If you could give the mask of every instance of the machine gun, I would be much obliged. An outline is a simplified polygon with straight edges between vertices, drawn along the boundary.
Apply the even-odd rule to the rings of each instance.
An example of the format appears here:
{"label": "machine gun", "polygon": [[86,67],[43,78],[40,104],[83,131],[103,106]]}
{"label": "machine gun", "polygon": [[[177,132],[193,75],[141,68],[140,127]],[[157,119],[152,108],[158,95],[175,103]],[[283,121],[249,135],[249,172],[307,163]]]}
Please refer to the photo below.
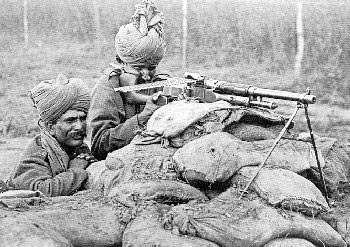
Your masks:
{"label": "machine gun", "polygon": [[316,103],[316,96],[310,94],[309,88],[302,94],[285,91],[274,90],[259,88],[254,86],[224,81],[212,80],[195,73],[185,73],[184,78],[166,78],[162,80],[146,84],[141,84],[123,87],[115,88],[115,92],[121,92],[126,93],[137,101],[144,101],[150,96],[140,95],[134,92],[136,91],[153,88],[160,88],[162,91],[162,96],[166,103],[178,99],[180,95],[198,99],[203,102],[213,102],[219,100],[224,100],[229,102],[234,105],[240,105],[248,107],[261,107],[274,109],[278,106],[275,102],[265,101],[264,98],[278,99],[297,102],[296,107],[289,119],[275,140],[268,153],[247,185],[241,194],[240,199],[247,191],[249,187],[256,177],[285,133],[289,128],[299,109],[304,108],[307,123],[309,130],[311,142],[314,150],[322,185],[323,193],[328,204],[328,195],[322,170],[319,159],[308,111],[308,105]]}
{"label": "machine gun", "polygon": [[176,100],[181,96],[185,95],[187,97],[198,99],[199,101],[211,103],[220,100],[226,101],[234,105],[238,105],[250,107],[260,107],[272,109],[277,108],[277,104],[274,102],[264,100],[263,98],[279,99],[290,101],[296,101],[305,104],[312,104],[316,102],[316,96],[306,93],[302,94],[285,91],[257,88],[258,87],[248,85],[223,81],[209,79],[196,73],[185,73],[184,78],[174,77],[170,77],[160,78],[160,80],[152,83],[142,84],[115,88],[116,92],[130,93],[135,102],[144,102],[148,97],[133,92],[154,88],[159,88],[162,90],[163,104]]}

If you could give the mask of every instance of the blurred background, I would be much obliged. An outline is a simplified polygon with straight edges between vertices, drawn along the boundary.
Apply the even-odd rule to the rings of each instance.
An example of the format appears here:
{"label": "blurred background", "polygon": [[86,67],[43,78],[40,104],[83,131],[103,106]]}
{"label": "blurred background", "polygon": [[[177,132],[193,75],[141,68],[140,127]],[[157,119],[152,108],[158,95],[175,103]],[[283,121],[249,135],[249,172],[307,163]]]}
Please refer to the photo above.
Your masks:
{"label": "blurred background", "polygon": [[[164,13],[167,48],[167,52],[158,69],[169,71],[175,76],[182,76],[185,71],[196,72],[214,79],[227,80],[238,79],[243,83],[261,87],[304,93],[307,87],[311,87],[311,93],[317,96],[317,104],[310,106],[311,121],[316,134],[331,136],[348,142],[350,137],[350,0],[310,0],[306,1],[286,0],[190,0],[176,1],[154,0],[158,7]],[[109,63],[115,60],[114,37],[121,25],[128,23],[139,1],[131,0],[2,0],[0,11],[0,53],[0,138],[30,137],[37,133],[37,115],[28,96],[28,91],[41,80],[55,78],[59,73],[84,79],[91,88]],[[290,114],[294,109],[296,103],[281,102],[278,111],[284,114]],[[302,110],[297,118],[296,131],[307,131]]]}

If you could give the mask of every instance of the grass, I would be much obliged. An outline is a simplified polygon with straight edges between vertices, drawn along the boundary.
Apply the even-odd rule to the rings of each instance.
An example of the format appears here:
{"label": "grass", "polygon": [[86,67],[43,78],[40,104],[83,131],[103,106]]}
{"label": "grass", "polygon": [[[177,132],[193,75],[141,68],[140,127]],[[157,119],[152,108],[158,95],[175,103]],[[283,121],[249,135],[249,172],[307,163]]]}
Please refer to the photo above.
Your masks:
{"label": "grass", "polygon": [[[0,83],[0,102],[2,106],[0,110],[0,132],[9,137],[29,136],[35,133],[37,117],[36,113],[28,96],[28,91],[41,80],[55,78],[60,72],[70,77],[78,77],[84,79],[91,89],[110,62],[114,60],[114,51],[113,46],[102,46],[99,50],[94,43],[79,44],[62,42],[57,44],[46,44],[40,43],[30,47],[15,46],[6,52],[2,52]],[[192,64],[188,65],[187,71],[199,73],[214,79],[229,80],[239,79],[240,82],[260,87],[283,90],[293,90],[295,79],[292,71],[285,71],[281,74],[269,72],[269,64],[237,64],[231,67],[219,66],[214,63]],[[310,116],[316,133],[323,135],[329,135],[347,141],[349,137],[350,115],[347,109],[329,105],[310,105]],[[182,76],[181,62],[179,57],[165,57],[159,66],[157,71],[166,71],[176,76]],[[289,115],[294,109],[294,103],[282,102],[276,111]],[[296,122],[304,122],[304,115],[299,113]],[[317,92],[311,92],[317,96]]]}
{"label": "grass", "polygon": [[[60,72],[70,77],[78,77],[84,79],[91,89],[110,62],[114,61],[114,50],[112,45],[105,45],[98,49],[93,43],[79,44],[62,42],[58,44],[38,43],[27,48],[14,45],[9,49],[1,52],[0,69],[0,102],[1,106],[0,111],[0,159],[4,168],[0,170],[0,178],[5,178],[9,171],[17,162],[30,137],[38,133],[36,112],[28,95],[28,91],[41,80],[55,78]],[[285,71],[279,74],[270,72],[268,64],[239,64],[229,67],[207,62],[209,63],[196,64],[190,63],[186,71],[199,73],[214,79],[225,80],[229,81],[237,78],[243,83],[249,84],[260,87],[283,90],[293,90],[295,79],[292,71]],[[316,135],[333,137],[345,142],[350,142],[350,114],[348,109],[330,105],[322,105],[317,103],[309,106],[310,118]],[[176,76],[182,76],[184,71],[182,70],[180,57],[165,57],[159,66],[157,71],[166,71]],[[289,116],[294,109],[296,103],[279,101],[279,106],[276,111]],[[296,124],[295,131],[307,131],[303,110],[300,112],[295,119]],[[316,96],[318,92],[313,92]]]}

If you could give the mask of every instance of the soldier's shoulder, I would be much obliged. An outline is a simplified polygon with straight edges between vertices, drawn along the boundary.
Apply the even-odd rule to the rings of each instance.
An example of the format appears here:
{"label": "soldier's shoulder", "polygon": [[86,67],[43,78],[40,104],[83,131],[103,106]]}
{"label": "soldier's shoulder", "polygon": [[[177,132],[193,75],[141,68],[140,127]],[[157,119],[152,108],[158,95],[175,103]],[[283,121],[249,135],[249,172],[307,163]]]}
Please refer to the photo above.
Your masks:
{"label": "soldier's shoulder", "polygon": [[116,88],[114,87],[119,87],[119,77],[121,73],[120,73],[111,67],[104,68],[102,76],[100,77],[98,81],[95,85],[93,89],[93,91],[108,87],[108,88],[111,87]]}
{"label": "soldier's shoulder", "polygon": [[28,145],[25,151],[24,156],[34,156],[38,158],[45,159],[47,155],[47,151],[43,148],[42,143],[41,136],[40,134],[36,136],[33,139]]}

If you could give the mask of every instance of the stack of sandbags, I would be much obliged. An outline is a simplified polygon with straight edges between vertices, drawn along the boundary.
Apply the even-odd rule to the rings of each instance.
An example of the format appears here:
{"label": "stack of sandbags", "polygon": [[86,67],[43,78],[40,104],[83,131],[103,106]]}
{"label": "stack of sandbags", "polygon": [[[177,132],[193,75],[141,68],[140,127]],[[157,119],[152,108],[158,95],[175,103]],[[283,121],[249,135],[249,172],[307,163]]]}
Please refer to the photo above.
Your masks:
{"label": "stack of sandbags", "polygon": [[[320,190],[310,181],[298,174],[318,170],[314,151],[310,143],[290,140],[281,140],[266,162],[264,167],[257,175],[243,200],[238,200],[238,196],[249,180],[256,174],[257,168],[265,158],[274,142],[273,139],[284,121],[281,116],[264,112],[264,110],[230,105],[226,102],[218,102],[207,104],[194,102],[178,101],[164,106],[158,109],[148,122],[146,131],[134,139],[131,144],[109,154],[105,161],[93,164],[87,169],[90,174],[88,182],[89,188],[99,188],[107,198],[113,198],[137,212],[130,219],[123,236],[123,244],[136,246],[151,245],[174,246],[174,243],[186,246],[294,246],[346,246],[341,236],[318,215],[330,209]],[[345,179],[349,171],[343,167],[346,162],[345,155],[337,155],[340,149],[331,142],[321,142],[318,138],[317,145],[322,151],[318,155],[327,180],[337,184]],[[209,196],[209,191],[218,184],[225,185],[213,196]],[[155,203],[140,210],[139,205],[146,201]],[[248,126],[248,132],[253,128],[257,130],[252,136],[241,127]],[[276,128],[276,132],[269,132],[268,128]],[[259,121],[255,126],[253,121]]]}
{"label": "stack of sandbags", "polygon": [[[195,184],[199,182],[210,183],[221,182],[225,182],[243,167],[260,165],[271,147],[273,140],[267,140],[252,142],[242,141],[231,135],[225,132],[216,132],[204,136],[188,143],[174,153],[173,159],[183,179],[191,184]],[[266,163],[265,167],[269,167],[282,168],[296,172],[300,172],[313,167],[317,167],[316,161],[313,150],[310,144],[304,142],[300,142],[287,140],[283,140],[275,149]]]}
{"label": "stack of sandbags", "polygon": [[249,247],[263,246],[275,239],[282,238],[296,238],[303,239],[317,246],[340,247],[346,245],[341,236],[329,225],[324,221],[316,217],[308,217],[296,212],[285,210],[281,210],[265,204],[262,200],[258,198],[251,200],[241,200],[237,199],[237,193],[230,189],[208,202],[174,206],[164,219],[165,228],[173,231],[177,231],[184,235],[195,236],[208,240],[222,246],[238,247],[242,246]]}
{"label": "stack of sandbags", "polygon": [[93,189],[97,188],[103,191],[104,195],[108,197],[115,197],[124,202],[128,201],[143,200],[156,200],[172,202],[186,202],[190,200],[207,200],[206,196],[196,188],[178,179],[177,174],[170,159],[176,150],[175,148],[167,147],[163,147],[159,144],[139,145],[132,143],[109,154],[104,162],[98,162],[90,166],[87,170],[90,174],[87,184]]}

